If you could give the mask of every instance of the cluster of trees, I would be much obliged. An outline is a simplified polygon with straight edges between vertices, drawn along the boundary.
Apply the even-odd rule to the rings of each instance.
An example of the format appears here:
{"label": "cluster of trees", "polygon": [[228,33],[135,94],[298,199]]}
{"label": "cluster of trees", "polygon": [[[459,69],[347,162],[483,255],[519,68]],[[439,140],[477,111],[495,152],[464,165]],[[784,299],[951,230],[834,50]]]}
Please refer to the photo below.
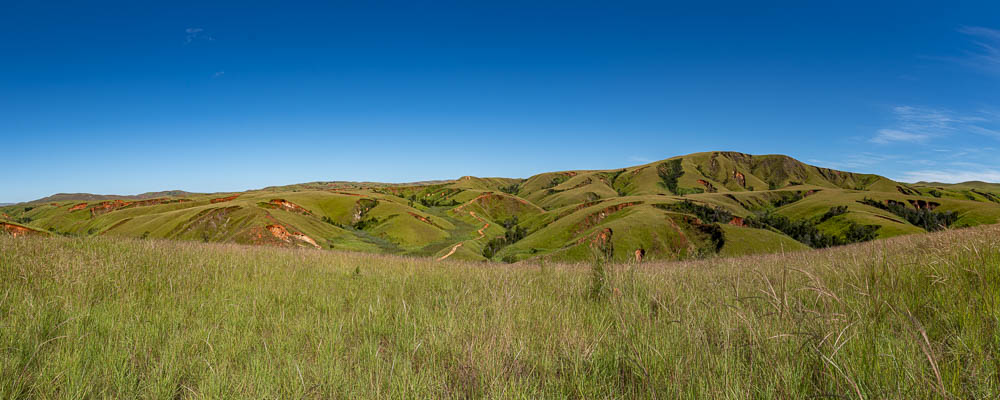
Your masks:
{"label": "cluster of trees", "polygon": [[974,189],[970,191],[981,196],[992,202],[999,203],[1000,203],[1000,196],[998,196],[994,194],[989,192],[985,192]]}
{"label": "cluster of trees", "polygon": [[338,227],[344,229],[352,228],[358,230],[364,230],[375,226],[382,222],[382,220],[376,217],[366,218],[361,219],[353,224],[346,226],[338,222],[327,216],[323,216],[322,220],[327,223]]}
{"label": "cluster of trees", "polygon": [[[501,249],[524,238],[528,233],[526,229],[517,225],[517,218],[516,216],[501,223],[506,229],[504,236],[494,238],[488,241],[483,250],[483,256],[491,260]],[[504,261],[509,261],[505,259]]]}
{"label": "cluster of trees", "polygon": [[794,203],[803,199],[806,195],[801,191],[797,191],[793,192],[781,192],[778,199],[772,201],[772,205],[774,208],[778,208],[788,204]]}
{"label": "cluster of trees", "polygon": [[718,207],[711,207],[695,203],[689,200],[685,200],[681,202],[668,204],[656,204],[653,206],[665,210],[694,215],[702,221],[706,223],[727,223],[733,219],[734,215],[726,210]]}
{"label": "cluster of trees", "polygon": [[878,225],[863,225],[852,222],[848,222],[848,227],[844,232],[843,236],[825,233],[817,227],[820,221],[812,219],[793,220],[784,216],[767,212],[748,217],[743,221],[746,225],[754,228],[763,229],[773,228],[804,244],[814,248],[823,248],[873,240],[877,237]]}
{"label": "cluster of trees", "polygon": [[942,212],[936,212],[928,209],[916,208],[908,208],[905,203],[889,200],[887,204],[867,197],[857,202],[888,211],[902,218],[906,219],[909,223],[922,228],[930,232],[945,229],[957,221],[959,217],[958,213],[948,211]]}
{"label": "cluster of trees", "polygon": [[322,221],[335,226],[343,228],[343,225],[335,221],[331,218],[327,216],[323,216],[322,219]]}
{"label": "cluster of trees", "polygon": [[682,176],[684,173],[681,163],[682,159],[676,159],[657,164],[657,173],[661,180],[660,185],[672,193],[677,194],[681,194],[678,190],[678,178]]}
{"label": "cluster of trees", "polygon": [[622,169],[612,172],[608,172],[600,173],[599,176],[603,177],[608,181],[610,186],[617,192],[619,196],[627,196],[628,194],[627,190],[625,189],[624,185],[618,185],[616,182],[618,178],[626,171],[626,169]]}
{"label": "cluster of trees", "polygon": [[519,191],[520,185],[521,184],[511,184],[513,185],[505,186],[501,186],[500,189],[502,192],[513,195],[517,195]]}
{"label": "cluster of trees", "polygon": [[705,234],[708,235],[709,239],[714,245],[714,252],[719,252],[725,244],[725,238],[723,230],[718,224],[713,223],[711,224],[704,224],[696,225],[696,229]]}
{"label": "cluster of trees", "polygon": [[352,225],[355,229],[360,230],[364,230],[368,228],[371,228],[379,224],[382,221],[376,217],[372,217],[370,218],[360,220]]}
{"label": "cluster of trees", "polygon": [[419,201],[422,205],[426,207],[447,206],[456,206],[461,204],[457,200],[453,199],[446,200],[442,198],[420,198]]}

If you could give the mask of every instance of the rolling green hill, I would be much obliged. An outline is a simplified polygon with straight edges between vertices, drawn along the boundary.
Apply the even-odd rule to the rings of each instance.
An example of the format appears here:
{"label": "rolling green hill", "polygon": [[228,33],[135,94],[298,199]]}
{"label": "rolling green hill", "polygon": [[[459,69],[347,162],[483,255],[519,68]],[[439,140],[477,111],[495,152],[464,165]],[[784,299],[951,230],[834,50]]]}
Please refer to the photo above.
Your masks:
{"label": "rolling green hill", "polygon": [[548,172],[522,179],[463,177],[455,180],[396,184],[364,182],[313,182],[234,193],[200,194],[176,191],[127,196],[60,194],[27,203],[0,207],[0,220],[8,233],[151,238],[345,250],[435,257],[439,259],[491,260],[513,262],[528,260],[577,261],[599,256],[615,260],[669,260],[790,251],[833,246],[909,234],[994,223],[1000,221],[1000,185],[977,182],[958,184],[925,183],[905,184],[875,175],[853,173],[812,166],[783,155],[754,155],[732,152],[708,152],[686,155],[622,169]]}

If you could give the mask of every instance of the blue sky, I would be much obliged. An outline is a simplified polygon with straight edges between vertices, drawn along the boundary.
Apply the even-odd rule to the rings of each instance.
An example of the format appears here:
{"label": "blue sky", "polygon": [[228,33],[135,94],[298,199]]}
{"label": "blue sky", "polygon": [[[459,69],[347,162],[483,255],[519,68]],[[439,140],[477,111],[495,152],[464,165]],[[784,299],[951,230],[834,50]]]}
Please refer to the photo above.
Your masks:
{"label": "blue sky", "polygon": [[551,170],[616,168],[698,151],[731,150],[757,154],[783,153],[820,166],[880,174],[899,180],[1000,180],[1000,4],[996,2],[843,2],[806,6],[796,2],[762,4],[691,2],[353,2],[320,4],[289,2],[52,2],[5,0],[0,5],[0,140],[5,150],[5,178],[0,181],[0,202],[30,200],[58,192],[133,193],[171,189],[205,192],[232,191],[319,180],[366,180],[396,182],[454,178],[464,175],[524,177]]}

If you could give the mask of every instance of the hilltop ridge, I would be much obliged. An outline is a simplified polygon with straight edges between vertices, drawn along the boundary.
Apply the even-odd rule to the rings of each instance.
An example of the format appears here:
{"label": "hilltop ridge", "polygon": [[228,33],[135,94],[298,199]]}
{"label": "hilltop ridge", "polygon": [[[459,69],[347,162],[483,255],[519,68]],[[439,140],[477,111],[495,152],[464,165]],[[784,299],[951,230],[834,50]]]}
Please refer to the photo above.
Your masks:
{"label": "hilltop ridge", "polygon": [[818,248],[941,229],[996,223],[1000,217],[1000,189],[990,184],[906,184],[877,175],[848,172],[810,165],[784,155],[756,155],[726,151],[693,153],[620,169],[545,172],[525,178],[485,178],[466,176],[453,180],[390,184],[370,182],[316,182],[270,187],[242,192],[208,194],[179,191],[154,192],[131,196],[60,194],[23,204],[0,207],[2,221],[22,233],[76,236],[105,235],[348,250],[428,256],[443,259],[489,260],[513,262],[530,259],[576,261],[601,256],[617,260],[682,259]]}

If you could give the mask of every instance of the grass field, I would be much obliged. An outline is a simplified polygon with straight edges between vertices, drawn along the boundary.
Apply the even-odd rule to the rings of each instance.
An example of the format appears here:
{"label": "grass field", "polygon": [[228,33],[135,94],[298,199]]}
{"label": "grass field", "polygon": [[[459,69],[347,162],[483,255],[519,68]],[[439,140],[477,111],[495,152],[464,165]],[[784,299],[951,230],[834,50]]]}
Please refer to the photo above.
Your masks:
{"label": "grass field", "polygon": [[613,265],[517,264],[436,262],[431,259],[313,250],[117,238],[0,238],[0,398],[726,398],[998,398],[1000,386],[1000,226],[994,225],[922,235],[913,235],[824,250],[686,262]]}

